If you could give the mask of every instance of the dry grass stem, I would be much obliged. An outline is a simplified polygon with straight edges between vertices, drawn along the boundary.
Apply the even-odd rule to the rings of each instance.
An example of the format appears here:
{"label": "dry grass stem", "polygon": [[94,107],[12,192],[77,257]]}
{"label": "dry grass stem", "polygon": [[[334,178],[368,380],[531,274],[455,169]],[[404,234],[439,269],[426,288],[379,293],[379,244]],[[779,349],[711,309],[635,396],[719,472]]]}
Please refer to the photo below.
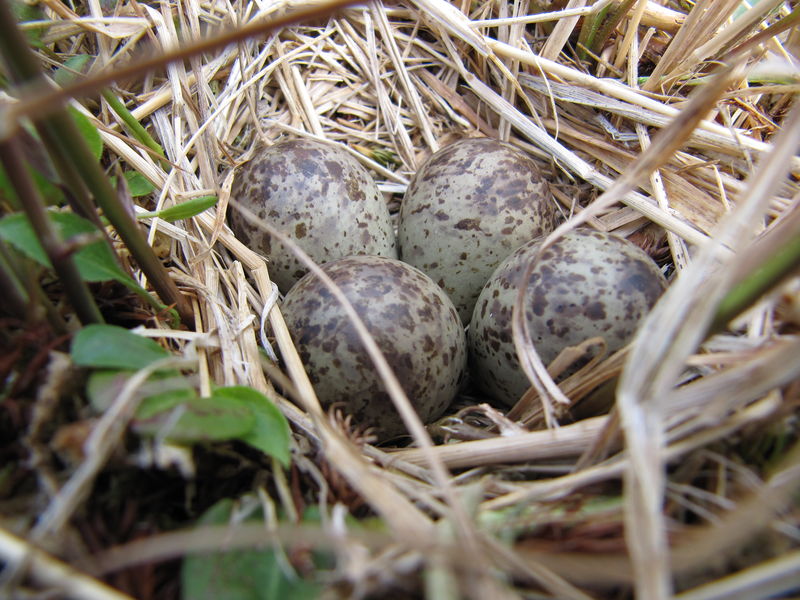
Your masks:
{"label": "dry grass stem", "polygon": [[0,528],[0,552],[7,569],[16,570],[27,573],[36,581],[45,586],[59,589],[64,597],[76,600],[132,600],[131,597],[112,588],[38,549],[26,541]]}
{"label": "dry grass stem", "polygon": [[690,590],[675,597],[681,600],[735,600],[756,597],[767,597],[790,593],[800,585],[800,552],[795,551],[782,557],[770,560],[708,584]]}

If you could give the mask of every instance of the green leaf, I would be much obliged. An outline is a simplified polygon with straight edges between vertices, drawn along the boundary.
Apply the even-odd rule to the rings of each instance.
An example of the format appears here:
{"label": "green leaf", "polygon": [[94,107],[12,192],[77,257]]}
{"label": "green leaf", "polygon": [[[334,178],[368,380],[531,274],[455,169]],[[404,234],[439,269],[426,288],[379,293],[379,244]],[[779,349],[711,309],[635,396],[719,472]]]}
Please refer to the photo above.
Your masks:
{"label": "green leaf", "polygon": [[142,434],[154,434],[159,432],[175,407],[182,403],[184,412],[166,434],[169,439],[181,443],[189,443],[238,439],[275,458],[286,468],[291,463],[289,450],[290,434],[288,423],[275,405],[262,394],[243,385],[215,389],[209,398],[181,398],[177,395],[145,398],[137,416],[136,430]]}
{"label": "green leaf", "polygon": [[[191,387],[177,387],[174,389],[166,389],[145,397],[142,402],[136,414],[137,419],[145,420],[152,419],[167,412],[184,403],[193,402],[199,398],[195,389]],[[180,379],[188,386],[188,381],[184,378],[175,378]],[[162,385],[162,381],[152,382],[158,385]]]}
{"label": "green leaf", "polygon": [[[138,387],[135,393],[140,402],[133,424],[135,431],[142,435],[155,435],[164,433],[171,441],[184,444],[238,439],[277,459],[286,468],[290,462],[290,433],[288,422],[273,403],[262,394],[248,387],[240,386],[217,388],[209,398],[200,398],[189,380],[174,369],[153,374],[147,381]],[[87,384],[87,392],[92,408],[99,413],[107,409],[119,395],[135,369],[164,357],[167,353],[151,340],[137,336],[122,328],[104,325],[90,325],[79,332],[73,341],[72,356],[76,364],[98,368],[113,368],[125,370],[103,370],[92,373]],[[149,354],[152,360],[134,365],[129,364],[131,354],[144,357]],[[169,422],[173,417],[173,410],[179,407],[183,411],[173,424]],[[108,359],[110,355],[120,360]]]}
{"label": "green leaf", "polygon": [[244,406],[252,410],[255,416],[254,426],[249,433],[239,438],[246,443],[277,459],[284,467],[288,468],[290,461],[290,430],[287,420],[274,403],[261,393],[251,388],[243,386],[220,387],[213,391],[211,398],[219,402],[224,401],[232,405],[239,405]]}
{"label": "green leaf", "polygon": [[31,21],[45,20],[45,16],[40,6],[31,3],[24,0],[12,0],[10,1],[12,11],[19,22],[24,23]]}
{"label": "green leaf", "polygon": [[62,205],[66,203],[66,199],[63,190],[56,185],[48,177],[32,167],[28,167],[37,188],[42,195],[45,201],[49,205]]}
{"label": "green leaf", "polygon": [[[82,277],[88,281],[99,281],[116,280],[127,285],[136,284],[119,266],[111,249],[103,239],[98,239],[81,247],[75,254],[75,260]],[[51,212],[50,216],[65,241],[78,235],[99,234],[98,229],[89,221],[73,213]]]}
{"label": "green leaf", "polygon": [[[151,436],[163,434],[171,441],[184,444],[239,439],[249,434],[255,425],[256,420],[252,410],[240,404],[234,405],[222,399],[200,398],[189,380],[176,369],[152,374],[147,381],[135,389],[135,396],[140,402],[133,423],[133,429],[141,435]],[[133,371],[114,371],[105,370],[92,373],[87,384],[87,392],[92,408],[99,412],[106,410],[113,402],[133,375]],[[179,409],[181,413],[175,422],[171,422],[174,409]]]}
{"label": "green leaf", "polygon": [[158,217],[170,222],[188,218],[201,213],[216,204],[218,199],[216,196],[201,196],[159,211],[152,211],[145,213],[141,213],[136,216],[140,219],[147,218]]}
{"label": "green leaf", "polygon": [[140,173],[135,171],[126,171],[124,174],[128,187],[130,193],[132,197],[139,197],[147,195],[151,193],[155,190],[155,186]]}
{"label": "green leaf", "polygon": [[[65,203],[65,197],[63,191],[48,177],[33,167],[28,165],[27,169],[34,181],[38,190],[48,205],[61,205]],[[14,209],[19,210],[20,204],[18,196],[3,166],[0,164],[0,199],[6,200]]]}
{"label": "green leaf", "polygon": [[92,57],[87,54],[77,54],[64,61],[63,66],[58,68],[55,72],[53,76],[54,81],[60,86],[64,86],[70,83],[76,79],[77,74],[83,73],[85,67]]}
{"label": "green leaf", "polygon": [[122,101],[110,89],[104,89],[101,94],[111,108],[122,121],[125,127],[133,136],[137,140],[152,150],[158,155],[162,157],[161,163],[163,168],[168,170],[171,164],[164,157],[164,150],[151,136],[146,129],[132,113],[128,109]]}
{"label": "green leaf", "polygon": [[49,259],[34,232],[32,227],[23,213],[14,213],[3,217],[0,221],[0,238],[12,245],[18,250],[30,258],[43,265],[52,268]]}
{"label": "green leaf", "polygon": [[95,158],[99,160],[103,151],[103,143],[99,132],[97,129],[86,116],[73,106],[69,106],[68,108],[77,126]]}
{"label": "green leaf", "polygon": [[[24,0],[11,0],[11,8],[20,25],[33,21],[41,21],[46,19],[44,12],[40,7]],[[42,25],[34,28],[24,28],[24,32],[30,43],[34,46],[39,48],[43,47],[41,40],[43,34],[48,26]]]}
{"label": "green leaf", "polygon": [[[182,600],[215,600],[222,598],[229,600],[312,600],[321,596],[322,588],[318,585],[287,573],[273,549],[258,550],[240,550],[199,555],[189,555],[184,559],[181,571]],[[226,498],[210,508],[197,523],[203,525],[216,525],[228,522],[234,502]]]}
{"label": "green leaf", "polygon": [[[136,387],[135,394],[142,401],[137,412],[137,417],[144,419],[150,418],[155,414],[169,410],[183,402],[189,401],[197,397],[197,393],[189,379],[176,370],[168,370],[152,374],[142,385]],[[90,405],[95,412],[101,413],[108,409],[121,392],[128,381],[133,375],[133,371],[105,370],[98,370],[91,373],[87,382],[86,390]]]}
{"label": "green leaf", "polygon": [[[234,439],[240,439],[245,436],[253,429],[256,420],[253,411],[242,405],[236,406],[220,402],[214,398],[198,398],[168,406],[175,398],[160,398],[157,408],[151,404],[144,407],[145,413],[152,412],[154,408],[160,409],[149,419],[141,419],[137,414],[137,420],[134,424],[134,428],[139,434],[156,435],[168,426],[168,430],[165,431],[167,439],[178,443],[187,444],[202,442],[224,441]],[[167,425],[172,410],[180,407],[182,412],[176,421]]]}
{"label": "green leaf", "polygon": [[166,357],[170,354],[154,341],[135,334],[122,327],[110,325],[93,324],[85,327],[76,334],[72,341],[71,356],[76,365],[89,367],[137,370],[143,368],[156,361]]}
{"label": "green leaf", "polygon": [[[74,258],[79,271],[84,280],[92,282],[116,280],[139,294],[147,294],[147,292],[122,270],[109,246],[101,238],[84,245],[75,252]],[[28,257],[49,268],[52,266],[32,227],[23,213],[13,213],[0,219],[0,238],[8,242]],[[67,240],[75,236],[97,233],[97,229],[92,223],[73,213],[50,212],[50,217],[63,239]]]}

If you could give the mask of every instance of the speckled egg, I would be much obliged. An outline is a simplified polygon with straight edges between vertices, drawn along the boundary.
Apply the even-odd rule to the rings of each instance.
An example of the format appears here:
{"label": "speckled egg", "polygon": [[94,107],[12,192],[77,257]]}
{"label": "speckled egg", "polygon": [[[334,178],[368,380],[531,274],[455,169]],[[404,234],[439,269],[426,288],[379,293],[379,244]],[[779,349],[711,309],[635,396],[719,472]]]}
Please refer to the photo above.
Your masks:
{"label": "speckled egg", "polygon": [[[453,399],[463,378],[466,364],[466,339],[460,320],[451,301],[438,286],[419,270],[400,261],[382,257],[354,256],[330,262],[322,267],[352,303],[386,357],[422,421],[426,423],[440,417]],[[324,407],[339,402],[358,424],[372,428],[381,440],[406,432],[405,428],[355,330],[339,303],[313,274],[308,274],[290,290],[282,306],[282,312],[308,374]]]}
{"label": "speckled egg", "polygon": [[[319,264],[349,255],[368,254],[397,258],[396,241],[387,206],[370,174],[340,146],[307,139],[293,139],[278,143],[266,149],[242,167],[233,184],[231,196],[264,220],[289,236]],[[249,247],[268,258],[270,276],[284,294],[307,272],[292,253],[258,226],[251,224],[235,208],[229,211],[231,227],[237,237]]]}
{"label": "speckled egg", "polygon": [[[655,303],[666,287],[666,280],[652,259],[638,247],[620,237],[589,230],[576,230],[565,235],[542,253],[529,281],[525,307],[525,315],[534,345],[546,366],[566,347],[576,345],[591,337],[603,336],[610,352],[618,350],[631,340],[641,319]],[[478,386],[489,395],[510,405],[516,402],[530,385],[519,363],[512,338],[512,312],[519,284],[529,263],[538,254],[541,240],[534,240],[520,247],[499,266],[481,292],[473,313],[468,336],[472,374]]]}
{"label": "speckled egg", "polygon": [[453,301],[463,322],[467,323],[480,290],[498,264],[522,243],[553,230],[556,220],[554,206],[547,186],[533,160],[512,146],[487,138],[461,140],[438,151],[421,167],[413,178],[402,201],[398,237],[401,258],[426,273],[444,289]]}

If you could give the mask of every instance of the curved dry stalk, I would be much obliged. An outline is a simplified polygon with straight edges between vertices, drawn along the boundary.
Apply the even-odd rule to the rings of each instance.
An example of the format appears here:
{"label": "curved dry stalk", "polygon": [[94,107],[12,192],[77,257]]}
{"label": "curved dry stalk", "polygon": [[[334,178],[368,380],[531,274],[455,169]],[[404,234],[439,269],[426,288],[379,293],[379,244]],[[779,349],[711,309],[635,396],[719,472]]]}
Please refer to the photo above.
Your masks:
{"label": "curved dry stalk", "polygon": [[[545,74],[551,77],[599,92],[613,99],[620,100],[652,111],[673,120],[680,113],[680,109],[658,101],[613,79],[594,77],[576,69],[540,57],[532,52],[515,48],[486,36],[485,41],[497,55],[519,61],[535,69],[537,74]],[[697,124],[697,128],[719,136],[741,147],[742,151],[756,152],[760,155],[770,150],[771,145],[742,133],[704,118]],[[800,168],[800,158],[793,162],[794,168]]]}
{"label": "curved dry stalk", "polygon": [[[294,523],[274,523],[267,529],[264,523],[245,523],[201,526],[151,536],[108,549],[86,561],[88,570],[98,576],[138,565],[161,561],[196,553],[204,553],[222,550],[227,551],[249,548],[262,548],[266,545],[290,546],[294,544],[311,547],[317,550],[333,550],[342,542],[340,533],[319,526],[305,525]],[[373,551],[390,546],[395,541],[387,533],[362,529],[347,532],[349,542],[366,546]],[[418,549],[431,550],[431,540],[417,539]]]}
{"label": "curved dry stalk", "polygon": [[[543,241],[539,254],[562,236],[622,199],[637,186],[640,179],[648,175],[666,161],[683,143],[731,81],[738,73],[738,64],[723,68],[712,82],[692,98],[685,108],[673,122],[660,132],[653,144],[589,207],[560,226]],[[539,259],[535,257],[527,266],[518,287],[518,291],[512,314],[512,332],[514,343],[522,368],[541,396],[548,424],[552,426],[553,401],[560,404],[569,404],[568,400],[555,384],[535,350],[527,321],[524,317],[528,284]]]}
{"label": "curved dry stalk", "polygon": [[7,569],[25,571],[34,581],[51,590],[56,590],[65,597],[77,600],[133,600],[132,598],[83,573],[69,565],[51,556],[44,551],[0,528],[0,554]]}
{"label": "curved dry stalk", "polygon": [[788,554],[743,570],[718,580],[684,592],[676,596],[674,600],[748,600],[752,598],[758,598],[779,597],[797,590],[800,585],[800,551],[795,551]]}
{"label": "curved dry stalk", "polygon": [[672,389],[686,358],[705,337],[719,302],[727,291],[732,275],[731,269],[724,266],[731,261],[730,248],[753,235],[753,225],[763,217],[771,199],[789,170],[797,145],[797,132],[800,128],[800,106],[796,106],[787,118],[775,142],[772,155],[764,158],[748,183],[748,188],[737,207],[723,223],[717,237],[705,247],[667,291],[642,324],[634,341],[630,359],[623,372],[618,389],[617,401],[631,461],[626,480],[628,486],[626,520],[639,593],[666,597],[669,589],[668,551],[662,506],[664,483],[664,425],[662,418],[664,408],[675,393]]}
{"label": "curved dry stalk", "polygon": [[[606,424],[607,417],[594,417],[572,424],[546,430],[529,432],[511,436],[500,436],[486,439],[436,446],[434,451],[438,458],[450,469],[456,469],[489,465],[532,461],[579,456],[597,436]],[[425,465],[428,460],[424,452],[417,448],[392,452],[389,457],[397,457],[413,464]]]}
{"label": "curved dry stalk", "polygon": [[[302,407],[308,414],[314,424],[329,461],[386,521],[397,537],[407,542],[419,537],[427,539],[432,536],[432,525],[429,518],[398,492],[389,482],[385,481],[344,436],[340,431],[332,426],[324,414],[278,307],[274,305],[268,315],[273,334]],[[252,250],[243,245],[228,229],[219,233],[219,241],[241,260],[250,271],[263,298],[267,298],[272,290],[265,261]],[[214,220],[209,214],[202,214],[195,218],[205,230],[212,231],[216,228]]]}
{"label": "curved dry stalk", "polygon": [[[702,432],[704,428],[725,421],[725,415],[735,414],[745,406],[775,389],[788,384],[800,375],[800,365],[782,358],[800,355],[800,340],[781,340],[729,368],[685,384],[675,391],[663,415],[670,443],[675,443]],[[561,458],[576,457],[591,449],[610,424],[617,422],[614,417],[599,416],[588,418],[552,429],[437,446],[433,450],[450,469]],[[398,458],[413,464],[426,464],[420,448],[398,450],[389,454],[389,459]],[[763,417],[762,411],[755,411],[748,421],[739,420],[737,426]],[[623,471],[615,470],[612,476],[619,477]]]}
{"label": "curved dry stalk", "polygon": [[405,425],[424,452],[437,483],[442,493],[447,499],[458,527],[456,531],[461,538],[479,554],[478,546],[474,531],[474,527],[454,489],[449,475],[442,462],[432,451],[433,443],[396,377],[377,344],[354,308],[344,294],[323,270],[296,244],[285,235],[260,219],[245,207],[235,201],[231,204],[253,225],[260,227],[291,250],[304,266],[310,270],[325,286],[339,303],[353,326],[372,361]]}

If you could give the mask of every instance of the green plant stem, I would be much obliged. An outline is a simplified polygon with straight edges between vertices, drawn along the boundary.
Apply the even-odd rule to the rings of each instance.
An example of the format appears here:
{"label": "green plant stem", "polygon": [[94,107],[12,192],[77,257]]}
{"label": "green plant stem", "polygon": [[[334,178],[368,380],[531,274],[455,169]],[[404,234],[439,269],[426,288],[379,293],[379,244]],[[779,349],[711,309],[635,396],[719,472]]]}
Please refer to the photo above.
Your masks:
{"label": "green plant stem", "polygon": [[[75,123],[67,112],[60,112],[49,115],[41,121],[34,124],[43,144],[47,149],[54,166],[63,184],[69,192],[68,197],[69,204],[78,215],[94,223],[99,229],[103,229],[99,216],[93,204],[88,190],[80,175],[72,168],[68,157],[64,157],[61,153],[55,153],[50,150],[59,142],[59,133]],[[81,140],[80,133],[76,132]]]}
{"label": "green plant stem", "polygon": [[709,335],[723,331],[729,322],[750,307],[759,299],[775,287],[800,270],[800,232],[792,237],[786,244],[777,249],[771,257],[734,286],[723,299],[719,305],[714,319],[709,328]]}
{"label": "green plant stem", "polygon": [[578,45],[578,57],[582,60],[587,60],[588,52],[584,48],[595,55],[599,55],[603,47],[613,31],[629,11],[636,0],[624,0],[615,6],[607,6],[601,10],[591,19],[585,19],[579,34]]}
{"label": "green plant stem", "polygon": [[613,8],[607,7],[607,11],[606,15],[595,32],[590,48],[595,54],[599,55],[603,47],[613,31],[629,11],[635,2],[635,0],[624,0],[619,5]]}
{"label": "green plant stem", "polygon": [[587,52],[582,48],[590,49],[594,47],[595,40],[607,13],[609,9],[605,7],[591,18],[584,18],[579,34],[577,46],[577,51],[579,60],[586,60],[588,56]]}
{"label": "green plant stem", "polygon": [[43,248],[61,281],[66,293],[77,314],[82,324],[102,323],[103,319],[86,283],[82,278],[72,257],[49,218],[42,198],[22,159],[23,154],[18,139],[14,137],[0,142],[0,158],[20,200],[23,208]]}
{"label": "green plant stem", "polygon": [[[95,203],[101,208],[164,303],[175,306],[182,319],[188,324],[193,323],[193,315],[188,300],[181,294],[165,268],[147,242],[135,219],[129,215],[118,200],[108,179],[88,147],[69,114],[63,108],[51,114],[33,114],[32,118],[56,165],[65,171],[75,185],[85,185],[94,198]],[[0,55],[4,59],[12,78],[17,85],[34,84],[43,78],[39,65],[21,33],[6,2],[0,2]]]}
{"label": "green plant stem", "polygon": [[[50,148],[53,153],[70,162],[75,172],[80,174],[93,196],[97,205],[102,209],[105,216],[113,226],[138,264],[164,303],[175,306],[183,321],[189,325],[193,322],[193,314],[185,297],[181,294],[161,262],[151,248],[136,221],[125,209],[118,199],[107,177],[82,139],[73,121],[65,119],[57,124],[59,128],[53,140],[54,146]],[[75,144],[67,142],[76,136],[82,143]]]}
{"label": "green plant stem", "polygon": [[140,142],[162,158],[161,164],[164,169],[170,169],[170,164],[166,159],[163,149],[152,137],[142,125],[127,108],[119,98],[110,89],[105,89],[101,92],[103,97],[112,109],[119,117],[133,136]]}
{"label": "green plant stem", "polygon": [[[0,50],[0,55],[3,59],[12,80],[17,83],[39,82],[42,86],[44,82],[40,66],[34,54],[29,50],[26,38],[17,26],[14,16],[11,12],[7,2],[0,2]],[[79,215],[99,225],[98,217],[87,194],[86,188],[75,174],[63,164],[58,164],[58,157],[51,156],[64,183],[71,192],[72,197],[70,203]],[[61,119],[72,119],[66,112],[62,111]],[[44,134],[49,137],[49,130],[44,132],[37,126],[40,136]],[[59,117],[59,113],[54,113],[51,117],[54,121]]]}

